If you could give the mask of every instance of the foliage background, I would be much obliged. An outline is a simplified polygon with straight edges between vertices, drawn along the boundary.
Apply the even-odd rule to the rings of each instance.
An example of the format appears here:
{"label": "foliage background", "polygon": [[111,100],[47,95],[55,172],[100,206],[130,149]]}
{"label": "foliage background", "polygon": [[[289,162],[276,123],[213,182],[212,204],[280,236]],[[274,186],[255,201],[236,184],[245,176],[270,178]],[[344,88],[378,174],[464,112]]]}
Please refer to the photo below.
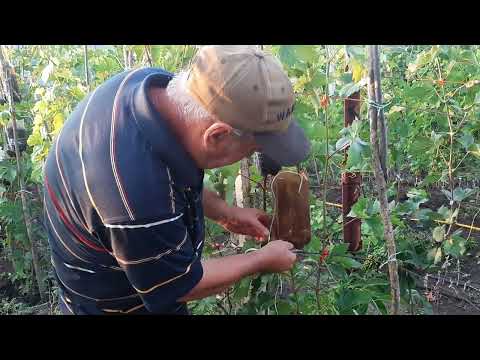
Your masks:
{"label": "foliage background", "polygon": [[[312,188],[311,206],[313,239],[306,250],[325,253],[322,257],[308,256],[300,261],[290,274],[259,276],[245,279],[224,294],[198,301],[191,306],[195,314],[385,314],[390,298],[385,264],[387,260],[378,204],[373,186],[369,140],[368,105],[366,93],[366,58],[365,45],[264,45],[265,50],[274,54],[282,63],[293,83],[298,98],[294,114],[312,142],[312,155],[301,165],[308,171]],[[433,310],[411,273],[442,269],[459,259],[476,243],[472,232],[455,226],[455,222],[466,218],[474,224],[479,211],[478,177],[480,161],[480,46],[406,46],[381,46],[382,84],[385,102],[384,109],[388,123],[389,157],[389,198],[398,250],[404,311],[412,313],[429,313]],[[48,287],[51,309],[55,308],[55,284],[52,278],[42,216],[42,166],[55,137],[78,102],[91,90],[116,73],[141,66],[157,66],[174,72],[188,65],[198,48],[194,45],[140,45],[88,46],[87,53],[84,46],[22,46],[6,46],[8,60],[15,69],[22,98],[15,106],[18,120],[27,130],[28,146],[21,163],[33,212],[35,238],[41,247],[42,265],[50,273],[44,280]],[[0,192],[1,254],[12,267],[0,275],[15,287],[14,295],[29,306],[39,301],[32,271],[32,260],[21,209],[15,161],[4,152],[0,164]],[[364,179],[361,198],[350,214],[362,219],[363,250],[355,254],[348,253],[342,241],[341,212],[327,205],[332,190],[338,189],[340,176],[344,171],[360,171]],[[256,246],[251,241],[239,249],[222,229],[207,220],[208,244],[204,256],[220,256],[243,251]],[[233,187],[239,164],[207,172],[205,182],[232,202]],[[343,99],[358,91],[361,99],[360,120],[348,129],[343,129]],[[3,150],[7,147],[6,129],[10,118],[7,103],[0,106]],[[253,165],[250,176],[255,183],[262,179]],[[348,145],[348,160],[344,161],[343,148]],[[261,197],[260,189],[254,186],[254,197]],[[440,201],[432,202],[432,194],[440,194]],[[15,312],[9,304],[4,312]]]}

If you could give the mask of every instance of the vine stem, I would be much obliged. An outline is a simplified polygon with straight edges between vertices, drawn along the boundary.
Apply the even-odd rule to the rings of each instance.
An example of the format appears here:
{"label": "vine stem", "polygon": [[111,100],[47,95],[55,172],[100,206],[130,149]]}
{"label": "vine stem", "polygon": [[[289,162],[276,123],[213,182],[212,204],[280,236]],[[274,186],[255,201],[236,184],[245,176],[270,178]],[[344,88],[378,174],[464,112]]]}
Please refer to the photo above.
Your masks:
{"label": "vine stem", "polygon": [[[327,179],[328,173],[329,151],[329,132],[328,103],[325,108],[325,143],[326,141],[325,148],[325,163],[323,180],[324,184],[323,199],[323,232],[324,236],[327,236],[327,216],[326,218],[327,210],[327,204],[326,206],[327,198]],[[327,57],[326,72],[326,96],[328,96],[329,73],[331,58],[330,60],[328,45],[325,45],[326,57]],[[317,92],[315,93],[318,101],[320,103]]]}
{"label": "vine stem", "polygon": [[[450,209],[453,213],[454,206],[453,197],[454,184],[453,173],[454,172],[453,165],[453,152],[454,138],[453,123],[449,113],[449,107],[446,99],[445,90],[442,85],[442,97],[437,93],[444,105],[448,122],[449,130],[449,158],[447,163],[448,167],[448,172],[450,193],[452,197],[450,205]],[[439,78],[442,79],[442,73],[438,58],[435,59],[436,62],[438,73]],[[452,224],[450,224],[447,231],[445,236],[448,236],[452,228]]]}
{"label": "vine stem", "polygon": [[300,314],[300,310],[298,296],[298,290],[295,285],[295,275],[293,269],[291,269],[290,272],[291,280],[291,284],[294,294],[295,298],[297,315]]}

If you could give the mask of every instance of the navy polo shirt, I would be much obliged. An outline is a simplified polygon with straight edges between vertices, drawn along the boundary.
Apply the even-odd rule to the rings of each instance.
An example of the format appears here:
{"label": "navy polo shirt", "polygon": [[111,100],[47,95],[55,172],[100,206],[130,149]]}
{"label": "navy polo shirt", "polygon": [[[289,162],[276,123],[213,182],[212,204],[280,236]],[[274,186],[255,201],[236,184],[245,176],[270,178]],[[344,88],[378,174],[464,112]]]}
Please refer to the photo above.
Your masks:
{"label": "navy polo shirt", "polygon": [[148,96],[150,87],[166,87],[173,75],[161,69],[143,68],[119,74],[105,82],[80,102],[64,125],[50,151],[44,169],[45,193],[45,218],[54,269],[61,292],[61,302],[67,311],[78,314],[141,313],[186,313],[186,305],[177,300],[186,294],[202,279],[203,271],[200,259],[202,254],[204,235],[204,224],[202,203],[203,171],[198,168],[174,135],[167,123],[155,109]]}

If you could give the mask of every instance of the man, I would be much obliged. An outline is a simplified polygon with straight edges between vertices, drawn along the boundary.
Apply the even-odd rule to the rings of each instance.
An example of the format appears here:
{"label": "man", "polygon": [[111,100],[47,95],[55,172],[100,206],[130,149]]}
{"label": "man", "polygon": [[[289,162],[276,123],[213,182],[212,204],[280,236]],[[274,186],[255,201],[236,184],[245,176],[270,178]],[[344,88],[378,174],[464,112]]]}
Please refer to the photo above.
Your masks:
{"label": "man", "polygon": [[260,240],[268,238],[269,217],[261,211],[254,209],[231,207],[215,193],[203,188],[203,170],[232,164],[256,151],[261,151],[282,165],[296,164],[308,155],[309,144],[300,128],[292,119],[294,96],[290,81],[275,59],[251,46],[206,46],[199,51],[189,71],[174,75],[160,69],[142,68],[119,74],[102,84],[78,105],[64,126],[50,152],[45,167],[45,197],[46,219],[53,264],[60,289],[61,309],[66,314],[99,314],[120,313],[143,314],[188,314],[187,302],[219,293],[244,277],[261,272],[281,272],[291,269],[296,259],[291,244],[281,240],[272,241],[257,251],[201,261],[204,238],[204,215],[215,221],[231,232],[248,235]]}

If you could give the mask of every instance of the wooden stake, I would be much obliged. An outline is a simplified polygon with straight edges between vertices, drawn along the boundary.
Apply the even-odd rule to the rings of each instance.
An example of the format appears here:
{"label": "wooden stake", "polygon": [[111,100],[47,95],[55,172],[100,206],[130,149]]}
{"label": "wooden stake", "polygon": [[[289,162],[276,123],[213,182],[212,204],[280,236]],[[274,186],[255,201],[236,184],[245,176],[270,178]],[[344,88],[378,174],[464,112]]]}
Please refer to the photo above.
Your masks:
{"label": "wooden stake", "polygon": [[[380,209],[384,227],[384,235],[387,247],[389,276],[390,280],[391,292],[392,299],[390,311],[392,315],[398,315],[400,304],[400,289],[398,273],[398,266],[396,256],[396,247],[393,230],[388,208],[387,187],[385,173],[382,164],[382,152],[381,148],[383,140],[379,141],[378,131],[385,131],[383,111],[381,107],[382,101],[381,83],[378,45],[372,45],[368,47],[368,67],[369,77],[368,88],[370,124],[370,138],[371,142],[374,166],[374,172],[380,205]],[[382,150],[386,152],[387,143],[384,143],[385,148]],[[372,103],[377,105],[372,106]]]}
{"label": "wooden stake", "polygon": [[153,67],[153,62],[151,57],[150,52],[149,46],[145,45],[144,48],[144,53],[147,59],[147,64],[148,62],[149,67]]}
{"label": "wooden stake", "polygon": [[84,66],[85,70],[86,84],[89,92],[91,90],[90,87],[90,78],[88,62],[88,46],[86,45],[84,45]]}
{"label": "wooden stake", "polygon": [[[240,168],[240,173],[237,177],[235,183],[235,194],[236,206],[246,208],[250,207],[250,182],[248,179],[250,178],[249,165],[249,158],[241,159]],[[247,238],[246,235],[234,234],[234,238],[239,246],[243,246]]]}

